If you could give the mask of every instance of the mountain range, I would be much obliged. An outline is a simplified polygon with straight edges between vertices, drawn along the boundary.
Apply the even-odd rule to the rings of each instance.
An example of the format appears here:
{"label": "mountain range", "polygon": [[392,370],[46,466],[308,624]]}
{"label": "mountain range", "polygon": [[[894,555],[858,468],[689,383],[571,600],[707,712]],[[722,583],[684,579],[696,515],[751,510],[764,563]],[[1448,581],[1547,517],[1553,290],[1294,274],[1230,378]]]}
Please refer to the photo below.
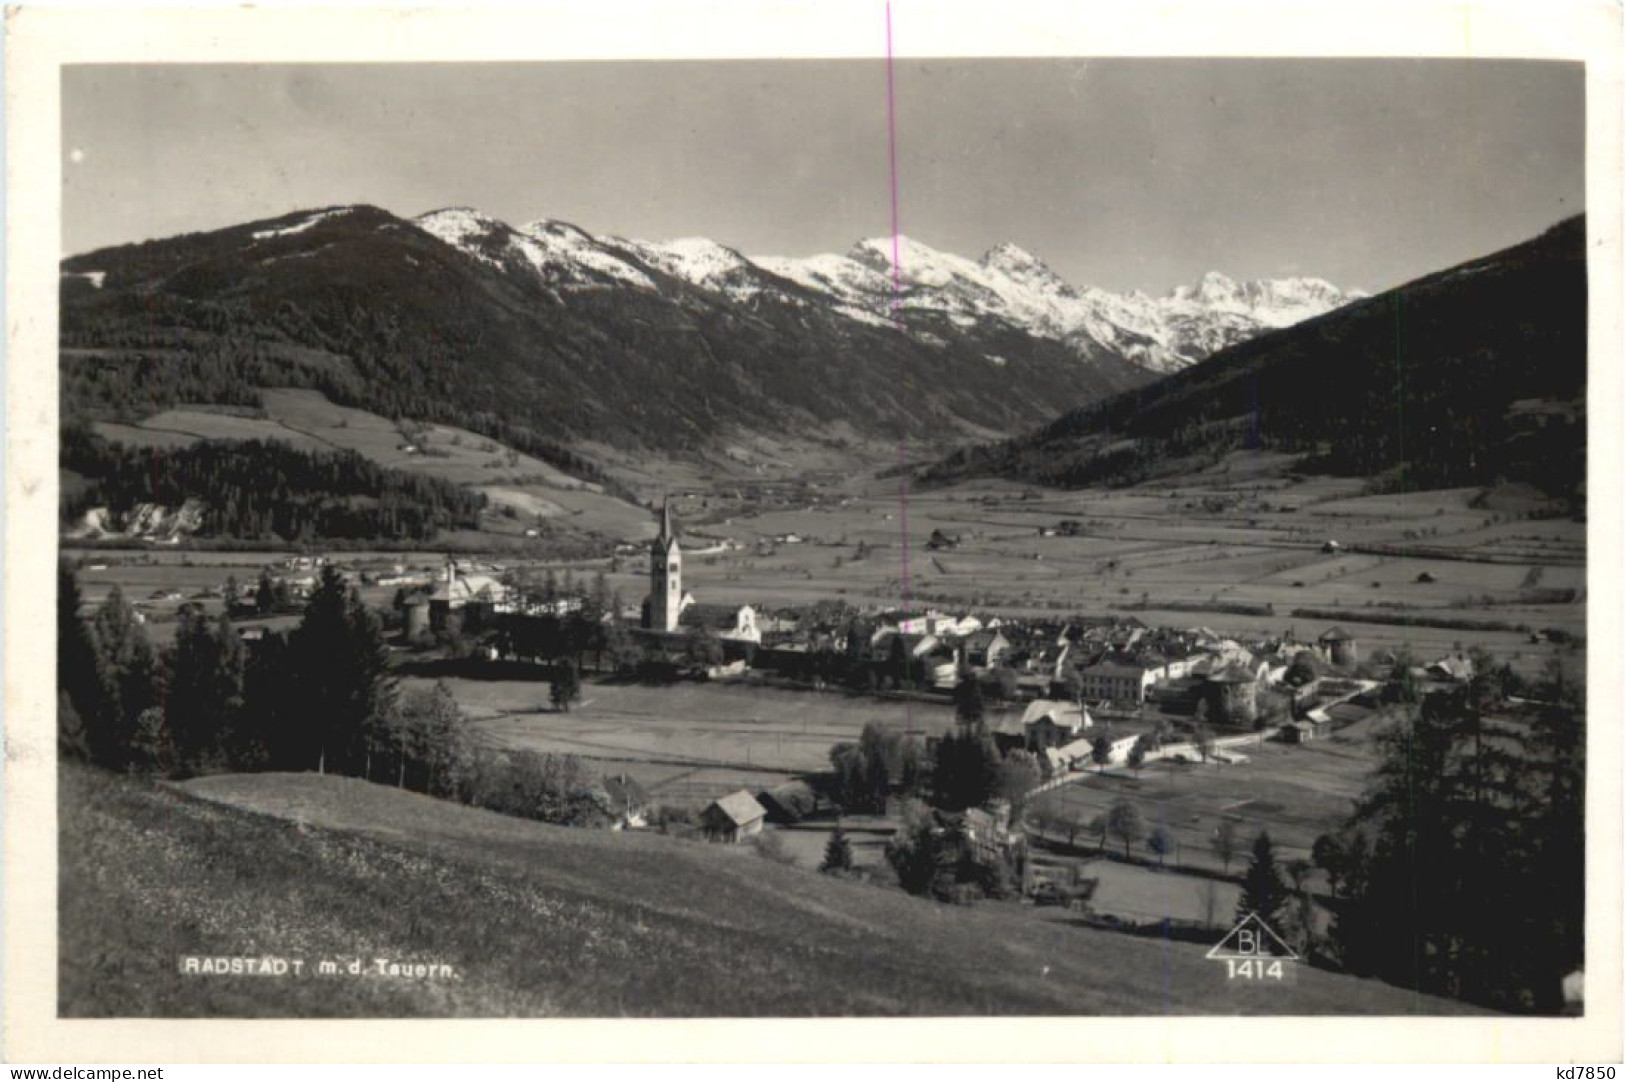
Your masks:
{"label": "mountain range", "polygon": [[1466,486],[1520,479],[1566,499],[1583,498],[1586,465],[1587,289],[1585,218],[1578,215],[1523,243],[1421,278],[1286,329],[1231,346],[1192,368],[1081,407],[1016,438],[964,448],[922,472],[929,483],[992,476],[1063,486],[1126,484],[1187,473],[1245,448],[1298,454],[1297,468],[1371,478],[1380,488],[1409,489]]}
{"label": "mountain range", "polygon": [[897,330],[924,316],[960,331],[973,331],[1001,323],[1073,347],[1086,362],[1110,351],[1155,372],[1175,371],[1235,342],[1318,315],[1364,296],[1312,277],[1237,282],[1215,271],[1160,298],[1070,285],[1034,255],[1007,241],[975,260],[943,252],[907,237],[861,239],[844,255],[825,254],[806,257],[746,256],[709,238],[695,237],[661,242],[593,237],[568,224],[544,219],[513,229],[468,209],[456,208],[423,215],[416,224],[458,247],[498,266],[504,242],[550,283],[578,285],[612,284],[654,290],[649,267],[749,306],[768,296],[794,303],[813,302],[870,325]]}
{"label": "mountain range", "polygon": [[315,387],[340,403],[396,417],[460,425],[556,460],[583,442],[697,452],[743,432],[800,435],[830,441],[909,438],[942,444],[1015,433],[1058,411],[1144,384],[1243,339],[1331,310],[1357,297],[1314,278],[1238,283],[1215,273],[1159,299],[1070,286],[1029,252],[1001,244],[976,261],[936,251],[913,240],[885,238],[860,241],[844,256],[750,258],[708,239],[648,242],[598,236],[548,218],[516,228],[468,209],[439,210],[411,220],[361,204],[304,211],[274,219],[77,255],[62,262],[63,418],[134,420],[170,405],[208,403],[253,407],[257,387]]}

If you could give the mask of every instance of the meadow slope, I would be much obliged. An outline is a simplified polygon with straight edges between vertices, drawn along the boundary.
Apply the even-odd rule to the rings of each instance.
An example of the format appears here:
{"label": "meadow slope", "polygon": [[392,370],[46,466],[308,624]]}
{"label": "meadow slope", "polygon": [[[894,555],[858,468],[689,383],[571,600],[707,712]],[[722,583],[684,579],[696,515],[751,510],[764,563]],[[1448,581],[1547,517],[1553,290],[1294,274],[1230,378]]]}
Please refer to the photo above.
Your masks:
{"label": "meadow slope", "polygon": [[[1229,987],[1202,948],[1032,920],[1014,904],[952,909],[875,886],[844,882],[762,860],[750,852],[658,837],[552,828],[347,779],[309,775],[225,776],[165,787],[66,765],[61,773],[61,906],[60,1009],[63,1016],[724,1016],[1265,1013],[1466,1014],[1468,1007],[1304,967],[1294,985]],[[273,955],[306,959],[384,958],[450,964],[457,978],[183,976],[177,959],[188,954]]]}

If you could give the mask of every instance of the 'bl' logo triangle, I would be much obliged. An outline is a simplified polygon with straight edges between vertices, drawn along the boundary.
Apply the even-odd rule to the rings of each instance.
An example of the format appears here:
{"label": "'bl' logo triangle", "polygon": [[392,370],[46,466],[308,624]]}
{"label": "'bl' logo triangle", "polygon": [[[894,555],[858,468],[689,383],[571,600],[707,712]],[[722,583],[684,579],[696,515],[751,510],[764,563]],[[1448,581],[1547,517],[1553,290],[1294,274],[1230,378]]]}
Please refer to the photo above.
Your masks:
{"label": "'bl' logo triangle", "polygon": [[1249,959],[1263,957],[1281,957],[1291,960],[1297,960],[1299,956],[1255,913],[1248,913],[1226,936],[1207,953],[1206,959]]}

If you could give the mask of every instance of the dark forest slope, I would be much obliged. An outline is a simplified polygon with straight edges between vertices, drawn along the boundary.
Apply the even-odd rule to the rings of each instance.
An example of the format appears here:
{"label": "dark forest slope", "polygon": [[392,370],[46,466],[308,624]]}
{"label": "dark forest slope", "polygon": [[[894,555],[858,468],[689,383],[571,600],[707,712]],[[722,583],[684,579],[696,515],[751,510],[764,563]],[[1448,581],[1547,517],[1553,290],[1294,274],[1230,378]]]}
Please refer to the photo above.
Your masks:
{"label": "dark forest slope", "polygon": [[1528,242],[1415,281],[1294,327],[1261,336],[1159,381],[1074,410],[1036,432],[1007,441],[964,449],[924,471],[926,481],[947,482],[974,476],[995,476],[1061,486],[1133,483],[1206,465],[1230,450],[1263,448],[1303,453],[1302,469],[1374,478],[1380,487],[1420,489],[1524,479],[1565,497],[1584,490],[1587,299],[1584,218],[1576,216]]}

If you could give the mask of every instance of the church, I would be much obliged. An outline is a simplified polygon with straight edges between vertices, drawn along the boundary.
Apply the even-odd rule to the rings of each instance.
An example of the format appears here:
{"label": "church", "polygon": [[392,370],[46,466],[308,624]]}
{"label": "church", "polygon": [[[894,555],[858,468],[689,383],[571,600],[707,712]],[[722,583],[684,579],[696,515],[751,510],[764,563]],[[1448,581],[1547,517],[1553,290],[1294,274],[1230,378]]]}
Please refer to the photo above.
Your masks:
{"label": "church", "polygon": [[761,638],[755,609],[748,605],[723,607],[697,605],[693,595],[684,590],[682,572],[683,557],[668,501],[663,502],[657,535],[650,545],[650,591],[643,608],[643,626],[648,632],[671,635],[699,630],[726,643],[760,644]]}
{"label": "church", "polygon": [[672,522],[669,499],[663,502],[659,531],[650,548],[650,591],[646,608],[645,627],[654,631],[672,633],[677,632],[680,616],[686,599],[682,589],[682,557],[679,542]]}

